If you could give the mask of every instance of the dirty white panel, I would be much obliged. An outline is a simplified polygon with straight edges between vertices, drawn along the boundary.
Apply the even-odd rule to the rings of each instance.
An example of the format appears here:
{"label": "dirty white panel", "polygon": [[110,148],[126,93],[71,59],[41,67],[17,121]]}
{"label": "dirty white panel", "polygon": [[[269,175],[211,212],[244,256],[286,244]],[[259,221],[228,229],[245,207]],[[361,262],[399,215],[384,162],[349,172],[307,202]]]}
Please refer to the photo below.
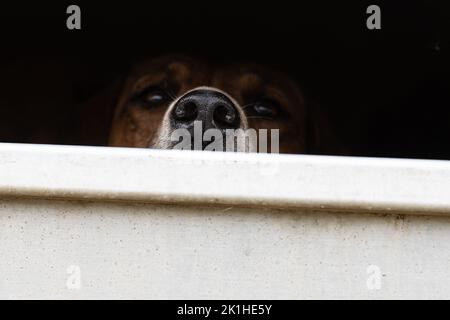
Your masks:
{"label": "dirty white panel", "polygon": [[437,161],[307,156],[241,154],[109,148],[0,144],[0,298],[19,298],[104,299],[111,298],[220,299],[423,298],[450,298],[450,161]]}
{"label": "dirty white panel", "polygon": [[356,214],[307,212],[281,212],[232,208],[180,207],[167,205],[76,202],[34,200],[8,200],[0,202],[0,298],[50,298],[89,299],[93,298],[234,299],[401,298],[450,298],[450,219],[445,217],[360,215]]}

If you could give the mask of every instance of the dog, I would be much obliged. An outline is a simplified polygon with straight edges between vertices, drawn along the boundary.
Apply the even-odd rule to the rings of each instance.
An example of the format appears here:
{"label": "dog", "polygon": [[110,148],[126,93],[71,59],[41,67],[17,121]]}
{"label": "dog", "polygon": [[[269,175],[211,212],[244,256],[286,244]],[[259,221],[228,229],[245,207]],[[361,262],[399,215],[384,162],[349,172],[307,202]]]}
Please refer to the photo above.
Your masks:
{"label": "dog", "polygon": [[[179,136],[173,137],[177,130],[195,135],[196,131],[203,136],[210,128],[226,135],[230,129],[241,133],[233,138],[246,137],[242,133],[251,129],[258,133],[263,132],[276,131],[277,135],[271,137],[271,143],[264,150],[268,152],[293,153],[313,153],[320,144],[319,134],[323,128],[316,130],[317,125],[310,125],[324,122],[311,119],[312,109],[308,107],[303,93],[296,82],[283,73],[264,66],[251,63],[214,64],[192,57],[172,55],[147,60],[135,66],[131,71],[122,86],[114,111],[108,143],[110,146],[167,149],[176,149],[179,144]],[[258,147],[245,145],[244,149],[233,146],[231,150],[223,142],[225,151],[254,151],[259,152]],[[209,150],[206,141],[202,140],[199,145],[191,140],[188,149],[197,150]]]}

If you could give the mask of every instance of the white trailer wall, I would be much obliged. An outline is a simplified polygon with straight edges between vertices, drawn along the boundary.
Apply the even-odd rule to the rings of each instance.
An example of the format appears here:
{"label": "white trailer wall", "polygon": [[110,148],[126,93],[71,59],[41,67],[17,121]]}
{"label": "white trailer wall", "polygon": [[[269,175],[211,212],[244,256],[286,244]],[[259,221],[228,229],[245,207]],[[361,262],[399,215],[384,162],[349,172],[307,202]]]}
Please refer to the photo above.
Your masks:
{"label": "white trailer wall", "polygon": [[240,299],[401,298],[450,298],[450,162],[440,161],[274,155],[224,154],[204,152],[166,151],[131,149],[0,144],[0,298],[88,298]]}

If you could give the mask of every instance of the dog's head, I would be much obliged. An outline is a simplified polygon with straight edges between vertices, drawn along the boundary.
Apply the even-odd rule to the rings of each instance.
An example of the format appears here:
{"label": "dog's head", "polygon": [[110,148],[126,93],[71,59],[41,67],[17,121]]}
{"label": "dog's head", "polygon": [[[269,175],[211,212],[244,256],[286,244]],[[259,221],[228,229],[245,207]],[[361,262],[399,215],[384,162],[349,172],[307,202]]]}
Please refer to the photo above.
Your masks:
{"label": "dog's head", "polygon": [[[211,150],[207,145],[214,141],[224,146],[224,150],[230,150],[225,141],[228,134],[234,130],[236,139],[243,138],[242,133],[252,130],[256,132],[258,144],[267,139],[268,151],[271,152],[271,141],[276,139],[271,131],[278,128],[279,152],[288,153],[306,153],[307,135],[307,111],[302,93],[296,84],[288,77],[271,69],[252,64],[212,65],[192,58],[171,56],[148,61],[135,67],[125,82],[116,107],[110,134],[109,144],[113,146],[173,149],[180,145],[183,135],[189,134],[192,139],[199,133],[202,138],[199,143],[191,139],[187,141],[192,149]],[[217,133],[223,133],[223,141],[217,141]],[[255,146],[251,144],[250,149],[256,151]],[[233,150],[243,151],[238,148]]]}

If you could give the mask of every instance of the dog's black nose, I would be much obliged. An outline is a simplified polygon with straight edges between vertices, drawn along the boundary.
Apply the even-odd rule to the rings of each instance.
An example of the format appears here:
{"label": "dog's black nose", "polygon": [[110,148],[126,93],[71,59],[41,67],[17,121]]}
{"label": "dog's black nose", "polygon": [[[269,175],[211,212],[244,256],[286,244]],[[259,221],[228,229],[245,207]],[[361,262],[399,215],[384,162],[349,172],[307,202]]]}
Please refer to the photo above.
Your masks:
{"label": "dog's black nose", "polygon": [[240,117],[235,105],[227,96],[215,90],[199,89],[190,92],[183,96],[176,104],[173,109],[171,116],[172,126],[175,127],[183,127],[187,128],[192,125],[194,121],[202,121],[204,131],[211,128],[224,129],[235,129],[240,127]]}

